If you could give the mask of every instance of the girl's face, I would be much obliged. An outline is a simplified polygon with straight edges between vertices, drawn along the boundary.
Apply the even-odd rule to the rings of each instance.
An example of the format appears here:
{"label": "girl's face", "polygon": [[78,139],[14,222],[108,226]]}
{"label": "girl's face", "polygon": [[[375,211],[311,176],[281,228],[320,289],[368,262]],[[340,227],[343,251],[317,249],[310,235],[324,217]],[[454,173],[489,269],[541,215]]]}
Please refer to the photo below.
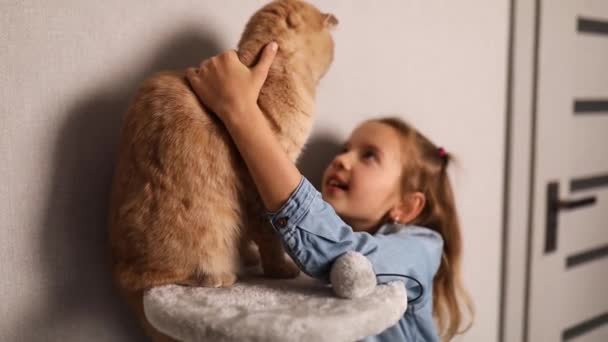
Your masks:
{"label": "girl's face", "polygon": [[400,199],[400,178],[402,170],[401,139],[398,132],[393,128],[385,124],[376,122],[366,122],[356,128],[346,142],[343,149],[328,166],[324,172],[321,191],[324,200],[328,202],[341,217],[347,223],[356,231],[367,231],[371,233],[375,232],[378,224],[392,208],[398,204]]}

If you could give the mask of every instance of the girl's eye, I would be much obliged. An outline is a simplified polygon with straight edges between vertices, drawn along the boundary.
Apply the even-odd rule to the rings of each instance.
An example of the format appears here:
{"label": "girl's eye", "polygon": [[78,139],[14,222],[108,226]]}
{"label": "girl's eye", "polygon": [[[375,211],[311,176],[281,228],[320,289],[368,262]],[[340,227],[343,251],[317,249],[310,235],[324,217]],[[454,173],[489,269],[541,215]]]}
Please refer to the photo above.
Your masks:
{"label": "girl's eye", "polygon": [[376,154],[375,152],[371,150],[368,150],[363,153],[363,159],[370,160],[377,160]]}

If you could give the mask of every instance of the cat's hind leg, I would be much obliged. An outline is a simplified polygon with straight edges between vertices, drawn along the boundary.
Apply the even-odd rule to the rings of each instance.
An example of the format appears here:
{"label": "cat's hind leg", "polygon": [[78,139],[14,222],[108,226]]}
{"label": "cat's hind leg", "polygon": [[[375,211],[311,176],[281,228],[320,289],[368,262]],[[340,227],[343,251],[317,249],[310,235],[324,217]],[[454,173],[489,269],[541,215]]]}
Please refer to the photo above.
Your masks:
{"label": "cat's hind leg", "polygon": [[[215,206],[215,214],[209,214],[205,215],[205,223],[195,228],[197,233],[193,233],[197,241],[193,250],[195,253],[196,266],[188,279],[181,283],[181,285],[207,287],[231,287],[238,279],[237,274],[240,264],[239,253],[240,233],[238,221],[229,209],[223,209]],[[223,215],[220,213],[230,213]]]}

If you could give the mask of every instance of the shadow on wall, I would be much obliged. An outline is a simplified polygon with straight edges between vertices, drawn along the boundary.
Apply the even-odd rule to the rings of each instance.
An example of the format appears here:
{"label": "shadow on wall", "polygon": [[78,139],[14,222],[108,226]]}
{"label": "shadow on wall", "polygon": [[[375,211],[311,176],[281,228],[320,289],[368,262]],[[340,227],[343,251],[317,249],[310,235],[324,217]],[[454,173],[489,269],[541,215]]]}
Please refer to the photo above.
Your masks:
{"label": "shadow on wall", "polygon": [[51,190],[47,197],[46,211],[39,248],[46,284],[41,284],[48,293],[47,302],[40,303],[20,317],[15,327],[21,341],[38,341],[56,338],[63,341],[75,341],[84,338],[84,331],[95,334],[85,338],[97,341],[141,341],[145,340],[134,317],[120,299],[112,284],[108,257],[107,220],[111,179],[122,119],[130,101],[141,81],[157,71],[169,69],[184,69],[189,66],[196,66],[203,59],[216,54],[222,50],[220,44],[212,37],[208,36],[198,28],[191,27],[175,35],[173,39],[159,45],[159,53],[147,64],[129,74],[117,78],[110,84],[100,85],[97,92],[79,97],[59,129],[55,150]]}
{"label": "shadow on wall", "polygon": [[319,191],[321,190],[322,176],[325,169],[342,148],[342,142],[334,136],[323,135],[312,136],[298,160],[297,164],[300,171]]}
{"label": "shadow on wall", "polygon": [[[160,70],[179,69],[197,65],[203,59],[221,52],[223,48],[214,38],[202,33],[199,28],[190,28],[176,34],[173,39],[159,45],[158,54],[139,69],[115,79],[112,83],[100,85],[97,92],[80,96],[67,114],[67,118],[60,126],[56,142],[51,189],[47,198],[45,219],[40,225],[45,228],[38,243],[45,283],[40,285],[48,294],[48,298],[20,316],[14,326],[19,341],[36,341],[54,339],[65,341],[81,340],[85,331],[94,334],[85,338],[96,341],[146,341],[134,316],[120,298],[111,281],[111,270],[108,255],[107,222],[110,189],[122,118],[139,84],[147,77]],[[311,139],[298,162],[301,171],[320,190],[322,171],[340,148],[336,139],[328,136],[318,136]]]}

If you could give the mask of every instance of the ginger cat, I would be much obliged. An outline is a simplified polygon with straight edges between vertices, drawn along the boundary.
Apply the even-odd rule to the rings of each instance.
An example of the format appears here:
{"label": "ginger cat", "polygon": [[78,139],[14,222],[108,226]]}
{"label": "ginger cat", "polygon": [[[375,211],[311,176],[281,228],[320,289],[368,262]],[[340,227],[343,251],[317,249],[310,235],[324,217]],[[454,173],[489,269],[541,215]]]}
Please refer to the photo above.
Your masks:
{"label": "ginger cat", "polygon": [[[148,324],[143,313],[142,292],[152,287],[173,283],[195,286],[223,287],[232,285],[236,280],[241,257],[256,258],[258,251],[250,244],[251,239],[257,244],[265,275],[273,277],[295,277],[300,271],[286,256],[280,240],[263,216],[264,209],[246,167],[223,124],[215,115],[207,113],[190,87],[183,72],[158,72],[143,82],[128,109],[123,126],[112,188],[109,223],[109,233],[114,279],[121,291],[136,310],[149,334],[156,339],[164,338]],[[310,133],[313,122],[315,88],[333,61],[334,42],[329,31],[337,25],[337,19],[300,0],[278,0],[268,4],[254,14],[248,22],[238,45],[238,54],[241,61],[248,66],[254,65],[263,47],[274,39],[280,47],[259,97],[258,103],[290,158],[295,162]]]}

